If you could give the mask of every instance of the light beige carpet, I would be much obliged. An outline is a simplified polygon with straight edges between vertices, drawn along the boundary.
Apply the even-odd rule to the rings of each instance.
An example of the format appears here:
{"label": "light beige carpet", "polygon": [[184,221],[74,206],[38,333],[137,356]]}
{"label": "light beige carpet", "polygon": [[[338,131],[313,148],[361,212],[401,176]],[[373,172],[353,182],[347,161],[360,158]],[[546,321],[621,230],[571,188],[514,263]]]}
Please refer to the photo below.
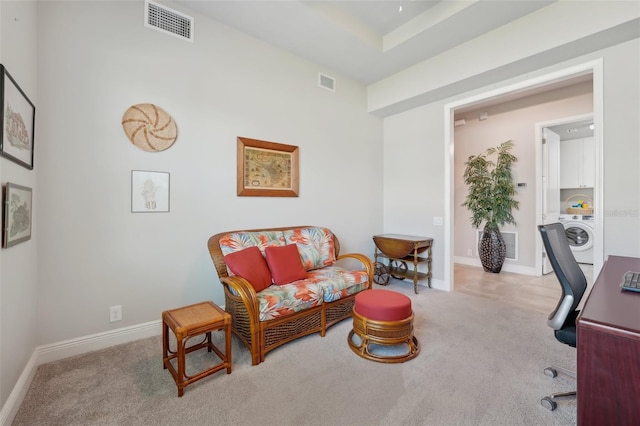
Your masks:
{"label": "light beige carpet", "polygon": [[[248,352],[234,337],[232,375],[220,372],[186,388],[184,396],[178,399],[176,386],[167,370],[162,369],[161,340],[158,336],[55,362],[40,366],[13,425],[402,425],[570,425],[576,422],[576,400],[562,401],[556,411],[548,411],[539,404],[539,399],[549,393],[575,388],[575,381],[559,376],[553,379],[543,375],[543,368],[553,363],[575,369],[575,350],[556,341],[546,323],[546,315],[522,310],[482,298],[421,287],[418,295],[413,294],[413,283],[394,281],[388,288],[411,296],[415,315],[415,332],[423,348],[419,357],[402,364],[382,364],[362,359],[351,351],[346,340],[352,321],[346,320],[329,329],[326,336],[312,335],[287,344],[268,354],[264,363],[252,367]],[[206,350],[192,354],[189,362],[195,367],[208,360]],[[222,334],[214,337],[222,343]]]}

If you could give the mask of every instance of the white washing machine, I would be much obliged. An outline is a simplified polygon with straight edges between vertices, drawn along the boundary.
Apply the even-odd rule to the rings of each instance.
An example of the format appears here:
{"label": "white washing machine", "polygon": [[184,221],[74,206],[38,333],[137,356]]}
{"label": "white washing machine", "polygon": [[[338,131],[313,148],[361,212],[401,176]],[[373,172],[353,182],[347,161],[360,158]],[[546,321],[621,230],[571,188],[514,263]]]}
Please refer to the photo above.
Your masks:
{"label": "white washing machine", "polygon": [[594,220],[593,215],[582,215],[560,214],[559,220],[563,225],[565,229],[565,234],[575,258],[578,263],[593,264]]}

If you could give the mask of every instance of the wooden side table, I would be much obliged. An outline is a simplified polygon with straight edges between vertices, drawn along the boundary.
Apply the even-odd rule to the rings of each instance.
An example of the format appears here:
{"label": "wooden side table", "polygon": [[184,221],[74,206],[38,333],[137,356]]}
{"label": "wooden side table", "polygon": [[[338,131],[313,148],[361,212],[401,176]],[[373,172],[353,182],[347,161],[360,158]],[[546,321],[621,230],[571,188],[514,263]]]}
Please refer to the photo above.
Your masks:
{"label": "wooden side table", "polygon": [[[163,328],[163,368],[169,370],[175,381],[178,388],[178,397],[183,396],[184,388],[194,382],[225,368],[229,375],[232,369],[231,352],[231,315],[212,302],[208,301],[162,312]],[[185,355],[189,353],[206,347],[209,352],[213,351],[222,362],[191,376],[187,375],[186,370]],[[226,348],[224,353],[212,343],[211,333],[215,331],[224,331]],[[169,328],[176,337],[177,347],[175,351],[171,350],[169,342]],[[191,346],[186,346],[190,338],[205,334],[201,342]],[[177,358],[177,372],[171,361]]]}
{"label": "wooden side table", "polygon": [[[376,246],[375,253],[375,267],[374,280],[377,284],[384,285],[388,284],[390,275],[398,279],[402,279],[409,278],[413,280],[414,286],[414,291],[417,295],[417,283],[419,279],[427,278],[429,288],[431,284],[432,273],[431,271],[432,259],[432,249],[433,239],[427,237],[396,234],[383,234],[372,236]],[[427,273],[418,272],[418,264],[426,262],[427,268]],[[385,266],[382,262],[378,262],[378,257],[388,259],[388,264]],[[413,264],[413,269],[408,271],[407,263]],[[426,257],[418,256],[426,251]]]}

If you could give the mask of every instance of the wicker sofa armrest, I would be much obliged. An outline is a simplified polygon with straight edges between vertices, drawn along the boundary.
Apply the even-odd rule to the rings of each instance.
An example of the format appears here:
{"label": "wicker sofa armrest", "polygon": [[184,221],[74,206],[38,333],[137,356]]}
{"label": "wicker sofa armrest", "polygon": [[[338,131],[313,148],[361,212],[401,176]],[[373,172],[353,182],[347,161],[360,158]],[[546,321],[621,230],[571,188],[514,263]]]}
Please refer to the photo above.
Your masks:
{"label": "wicker sofa armrest", "polygon": [[356,260],[360,262],[364,267],[366,271],[368,278],[368,283],[367,288],[370,289],[372,288],[372,285],[374,273],[374,268],[373,263],[370,258],[362,254],[356,253],[348,253],[341,255],[337,256],[336,261],[338,261],[342,259],[346,259],[351,258]]}
{"label": "wicker sofa armrest", "polygon": [[241,299],[244,304],[249,315],[252,320],[259,321],[259,304],[256,292],[252,285],[244,278],[237,276],[231,276],[229,277],[224,277],[220,278],[220,282],[225,286],[230,287],[227,291]]}

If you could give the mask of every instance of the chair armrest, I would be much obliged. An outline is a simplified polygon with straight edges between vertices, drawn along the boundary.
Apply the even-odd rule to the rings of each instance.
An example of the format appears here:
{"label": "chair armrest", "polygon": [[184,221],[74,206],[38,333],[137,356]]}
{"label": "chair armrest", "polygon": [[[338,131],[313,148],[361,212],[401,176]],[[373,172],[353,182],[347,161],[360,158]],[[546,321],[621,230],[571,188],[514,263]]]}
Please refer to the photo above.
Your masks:
{"label": "chair armrest", "polygon": [[259,305],[257,295],[252,285],[244,278],[237,276],[232,276],[228,277],[224,277],[220,278],[220,283],[233,289],[233,291],[228,290],[232,295],[242,300],[243,304],[244,304],[251,319],[257,324],[259,321]]}
{"label": "chair armrest", "polygon": [[374,268],[373,263],[370,258],[365,255],[357,253],[350,253],[337,256],[336,261],[343,259],[350,258],[354,259],[360,262],[364,267],[367,273],[368,277],[368,283],[367,288],[372,288],[373,277],[374,273]]}

